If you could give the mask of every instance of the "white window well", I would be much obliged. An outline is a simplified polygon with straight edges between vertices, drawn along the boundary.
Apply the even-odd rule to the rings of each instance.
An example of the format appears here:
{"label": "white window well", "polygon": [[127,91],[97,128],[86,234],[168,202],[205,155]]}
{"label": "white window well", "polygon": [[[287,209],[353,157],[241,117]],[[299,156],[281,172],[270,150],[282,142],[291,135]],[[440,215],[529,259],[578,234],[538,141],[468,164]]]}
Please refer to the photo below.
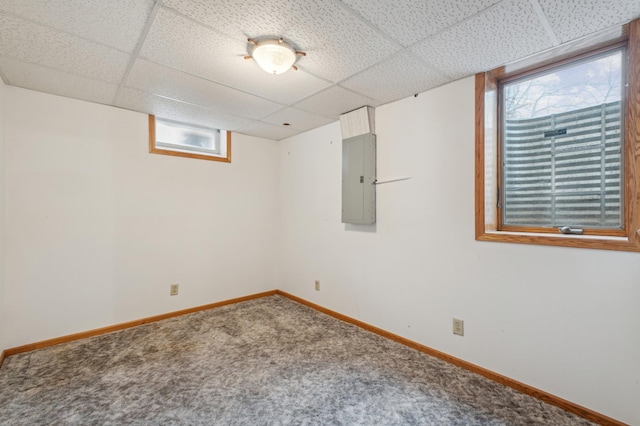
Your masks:
{"label": "white window well", "polygon": [[202,159],[215,161],[230,162],[231,146],[230,132],[208,127],[161,118],[149,115],[150,152],[152,153]]}
{"label": "white window well", "polygon": [[619,32],[603,32],[498,68],[476,75],[475,235],[478,241],[504,242],[640,252],[640,114],[640,18],[622,27]]}
{"label": "white window well", "polygon": [[623,141],[624,116],[623,93],[625,49],[618,48],[599,55],[500,84],[501,108],[501,176],[499,205],[502,229],[509,227],[542,227],[554,228],[569,226],[574,229],[623,229],[624,162]]}

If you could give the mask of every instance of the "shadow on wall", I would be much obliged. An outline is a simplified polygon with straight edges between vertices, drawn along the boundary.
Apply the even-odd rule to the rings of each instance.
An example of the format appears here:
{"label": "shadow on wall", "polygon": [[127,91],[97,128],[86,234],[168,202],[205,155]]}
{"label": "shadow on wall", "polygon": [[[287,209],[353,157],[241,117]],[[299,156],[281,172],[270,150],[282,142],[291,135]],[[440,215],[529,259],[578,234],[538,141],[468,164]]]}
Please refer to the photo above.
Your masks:
{"label": "shadow on wall", "polygon": [[366,233],[377,233],[377,225],[376,223],[372,224],[355,224],[345,223],[345,231],[363,232]]}

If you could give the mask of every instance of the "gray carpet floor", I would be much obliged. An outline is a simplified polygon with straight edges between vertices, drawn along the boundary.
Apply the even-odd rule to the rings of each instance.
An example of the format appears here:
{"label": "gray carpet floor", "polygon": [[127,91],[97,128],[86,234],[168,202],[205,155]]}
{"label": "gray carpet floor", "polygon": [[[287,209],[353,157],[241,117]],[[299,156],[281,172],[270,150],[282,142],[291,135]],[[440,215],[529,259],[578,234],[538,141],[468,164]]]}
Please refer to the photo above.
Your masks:
{"label": "gray carpet floor", "polygon": [[590,422],[487,379],[335,319],[279,296],[272,296],[201,312],[6,358],[0,373],[0,425],[66,424],[201,425],[585,425]]}

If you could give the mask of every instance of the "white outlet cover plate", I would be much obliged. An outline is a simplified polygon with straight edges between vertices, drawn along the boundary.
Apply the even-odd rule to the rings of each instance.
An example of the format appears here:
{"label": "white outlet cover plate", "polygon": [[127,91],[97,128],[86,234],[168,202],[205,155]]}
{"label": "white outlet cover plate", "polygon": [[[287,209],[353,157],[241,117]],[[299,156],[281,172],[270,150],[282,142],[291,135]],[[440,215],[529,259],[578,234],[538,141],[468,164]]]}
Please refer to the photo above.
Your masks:
{"label": "white outlet cover plate", "polygon": [[460,319],[454,318],[453,319],[453,333],[457,335],[463,336],[464,334],[464,321]]}

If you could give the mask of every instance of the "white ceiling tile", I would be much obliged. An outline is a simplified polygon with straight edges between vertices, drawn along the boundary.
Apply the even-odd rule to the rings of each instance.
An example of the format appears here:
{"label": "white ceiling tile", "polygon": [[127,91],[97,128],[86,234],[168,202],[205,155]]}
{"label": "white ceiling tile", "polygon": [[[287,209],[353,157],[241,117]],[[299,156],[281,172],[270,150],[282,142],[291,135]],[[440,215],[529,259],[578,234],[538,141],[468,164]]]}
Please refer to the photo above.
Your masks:
{"label": "white ceiling tile", "polygon": [[342,0],[363,17],[403,45],[408,46],[433,34],[447,27],[463,20],[502,0],[424,0],[420,1],[412,0],[396,0],[391,2],[364,0]]}
{"label": "white ceiling tile", "polygon": [[11,85],[26,88],[43,92],[103,104],[112,104],[119,85],[107,83],[78,76],[38,65],[25,63],[4,57],[0,57],[0,67],[2,74]]}
{"label": "white ceiling tile", "polygon": [[372,106],[378,106],[380,102],[362,95],[353,92],[338,86],[334,86],[296,104],[295,107],[303,110],[335,119],[338,119],[341,114],[348,112],[365,105]]}
{"label": "white ceiling tile", "polygon": [[409,50],[398,55],[348,79],[340,85],[360,93],[370,93],[378,101],[385,103],[422,92],[450,81],[450,78],[427,66]]}
{"label": "white ceiling tile", "polygon": [[197,77],[144,60],[138,60],[133,67],[127,82],[127,86],[158,95],[202,106],[216,112],[236,115],[254,119],[259,119],[282,108],[282,105]]}
{"label": "white ceiling tile", "polygon": [[415,46],[411,50],[439,70],[455,79],[491,69],[553,46],[552,42],[539,21],[529,1],[508,0],[464,22],[438,34]]}
{"label": "white ceiling tile", "polygon": [[141,35],[154,4],[154,0],[73,0],[1,0],[0,5],[0,10],[23,18],[32,21],[100,43],[132,53]]}
{"label": "white ceiling tile", "polygon": [[282,74],[276,75],[269,74],[260,68],[252,59],[244,62],[240,70],[234,74],[234,79],[227,80],[232,86],[250,93],[270,99],[285,104],[292,104],[312,94],[329,87],[332,83],[312,75],[301,69],[297,70],[290,70]]}
{"label": "white ceiling tile", "polygon": [[222,35],[208,28],[194,22],[163,7],[158,13],[139,55],[153,61],[216,81],[224,81],[247,65],[243,57],[246,53],[246,41],[236,40]]}
{"label": "white ceiling tile", "polygon": [[110,83],[119,83],[124,75],[130,56],[124,53],[108,47],[42,26],[24,21],[20,19],[0,14],[0,56],[10,57],[25,62],[39,64],[65,72],[103,81]]}
{"label": "white ceiling tile", "polygon": [[196,23],[167,9],[161,9],[148,35],[140,55],[152,60],[216,82],[223,82],[225,85],[285,104],[291,104],[329,86],[330,83],[303,71],[290,71],[280,75],[271,75],[260,69],[254,61],[243,59],[247,52],[247,43],[245,39],[240,41],[221,35],[217,32]]}
{"label": "white ceiling tile", "polygon": [[291,128],[301,131],[305,131],[325,125],[335,121],[335,119],[326,117],[320,115],[314,114],[294,108],[285,108],[261,120],[261,121],[276,125],[283,125],[283,123],[289,123]]}
{"label": "white ceiling tile", "polygon": [[552,0],[538,0],[554,32],[561,42],[566,42],[607,28],[616,25],[625,23],[640,16],[640,0],[617,0],[613,1],[593,0],[566,0],[562,1]]}
{"label": "white ceiling tile", "polygon": [[[155,7],[161,5],[125,85],[118,90],[117,105],[170,118],[233,130],[245,126],[251,134],[279,139],[339,118],[340,114],[365,105],[377,106],[442,84],[447,81],[510,63],[552,46],[555,40],[568,41],[627,21],[640,15],[640,0],[446,0],[242,0],[0,0],[0,75],[11,84],[96,102],[108,102],[116,85],[121,84],[132,58],[129,53],[134,51]],[[298,59],[300,71],[274,76],[263,72],[253,61],[242,59],[248,51],[247,37],[259,38],[282,36],[308,55]],[[290,121],[290,128],[280,125]]]}
{"label": "white ceiling tile", "polygon": [[180,12],[238,40],[244,40],[248,37],[259,38],[267,36],[283,37],[297,48],[306,52],[307,56],[299,59],[299,67],[315,75],[337,82],[367,67],[400,50],[400,46],[385,37],[334,1],[301,1],[297,0],[245,1],[226,1],[212,2],[204,0],[166,0],[164,4]]}
{"label": "white ceiling tile", "polygon": [[246,126],[245,126],[238,130],[239,133],[275,140],[281,140],[298,134],[301,131],[283,126],[278,126],[262,122],[254,122]]}
{"label": "white ceiling tile", "polygon": [[206,108],[157,96],[134,89],[128,88],[124,88],[118,93],[115,103],[116,106],[132,110],[151,114],[165,118],[227,130],[235,130],[251,122],[251,119],[224,114],[216,113]]}

